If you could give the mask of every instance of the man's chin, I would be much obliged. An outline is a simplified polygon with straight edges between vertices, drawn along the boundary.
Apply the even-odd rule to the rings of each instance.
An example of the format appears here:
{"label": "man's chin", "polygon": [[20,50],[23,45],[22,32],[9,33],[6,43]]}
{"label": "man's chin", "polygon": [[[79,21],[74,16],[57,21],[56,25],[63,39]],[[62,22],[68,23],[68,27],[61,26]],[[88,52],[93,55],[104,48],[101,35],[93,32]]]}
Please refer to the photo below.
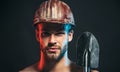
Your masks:
{"label": "man's chin", "polygon": [[52,60],[57,60],[58,56],[57,54],[53,53],[49,54],[47,54],[47,57]]}

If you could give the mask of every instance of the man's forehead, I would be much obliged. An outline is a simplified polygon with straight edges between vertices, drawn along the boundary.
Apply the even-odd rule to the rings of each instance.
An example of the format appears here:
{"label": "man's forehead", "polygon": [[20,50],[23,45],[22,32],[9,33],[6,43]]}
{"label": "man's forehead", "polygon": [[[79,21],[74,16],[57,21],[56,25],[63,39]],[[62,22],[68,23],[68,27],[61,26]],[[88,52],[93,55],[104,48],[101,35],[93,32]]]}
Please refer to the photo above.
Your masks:
{"label": "man's forehead", "polygon": [[61,30],[65,30],[65,24],[61,24],[51,23],[42,23],[38,25],[39,29],[42,30],[49,31],[53,30],[57,31]]}

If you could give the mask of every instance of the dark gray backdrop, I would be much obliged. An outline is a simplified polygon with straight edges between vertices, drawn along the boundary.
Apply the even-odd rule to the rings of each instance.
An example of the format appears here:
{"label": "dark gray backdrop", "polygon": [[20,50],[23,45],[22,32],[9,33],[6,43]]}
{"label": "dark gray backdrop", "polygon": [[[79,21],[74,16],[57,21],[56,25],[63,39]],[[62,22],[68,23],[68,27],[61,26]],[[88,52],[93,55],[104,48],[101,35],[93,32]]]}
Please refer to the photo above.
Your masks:
{"label": "dark gray backdrop", "polygon": [[[120,20],[119,0],[62,0],[65,2],[70,6],[73,12],[75,20],[77,27],[75,30],[74,40],[69,44],[71,44],[69,50],[69,58],[75,61],[76,49],[74,45],[75,45],[77,38],[81,33],[85,31],[89,31],[93,33],[96,37],[97,38],[100,45],[100,72],[118,72],[119,70],[119,64],[118,64],[120,60],[119,61],[120,35],[120,25],[119,18]],[[35,38],[34,27],[32,26],[33,22],[33,18],[35,10],[38,8],[41,2],[46,1],[44,0],[7,0],[9,1],[4,0],[6,1],[1,1],[1,14],[2,20],[0,26],[1,24],[1,32],[3,34],[0,34],[2,39],[1,40],[2,43],[1,43],[2,55],[0,61],[1,59],[1,69],[5,71],[3,72],[16,72],[20,69],[25,67],[38,61],[39,57],[39,45],[36,40]]]}

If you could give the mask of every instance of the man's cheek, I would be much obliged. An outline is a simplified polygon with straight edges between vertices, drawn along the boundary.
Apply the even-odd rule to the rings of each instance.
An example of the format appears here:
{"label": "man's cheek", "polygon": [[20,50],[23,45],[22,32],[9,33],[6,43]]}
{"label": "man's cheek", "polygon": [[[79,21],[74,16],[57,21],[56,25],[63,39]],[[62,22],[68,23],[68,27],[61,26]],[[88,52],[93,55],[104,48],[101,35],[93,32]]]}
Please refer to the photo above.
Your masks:
{"label": "man's cheek", "polygon": [[67,38],[65,38],[65,40],[64,38],[62,42],[63,46],[67,44]]}
{"label": "man's cheek", "polygon": [[48,45],[48,44],[47,40],[41,40],[41,43],[40,44],[44,50]]}

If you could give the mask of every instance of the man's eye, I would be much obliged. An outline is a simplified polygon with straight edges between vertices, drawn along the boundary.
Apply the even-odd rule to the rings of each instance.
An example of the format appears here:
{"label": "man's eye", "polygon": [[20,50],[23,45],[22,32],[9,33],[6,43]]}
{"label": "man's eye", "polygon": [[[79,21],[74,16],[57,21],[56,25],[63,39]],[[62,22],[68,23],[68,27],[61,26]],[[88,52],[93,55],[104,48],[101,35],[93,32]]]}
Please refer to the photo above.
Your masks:
{"label": "man's eye", "polygon": [[42,32],[41,36],[44,37],[50,36],[50,33],[48,32]]}

